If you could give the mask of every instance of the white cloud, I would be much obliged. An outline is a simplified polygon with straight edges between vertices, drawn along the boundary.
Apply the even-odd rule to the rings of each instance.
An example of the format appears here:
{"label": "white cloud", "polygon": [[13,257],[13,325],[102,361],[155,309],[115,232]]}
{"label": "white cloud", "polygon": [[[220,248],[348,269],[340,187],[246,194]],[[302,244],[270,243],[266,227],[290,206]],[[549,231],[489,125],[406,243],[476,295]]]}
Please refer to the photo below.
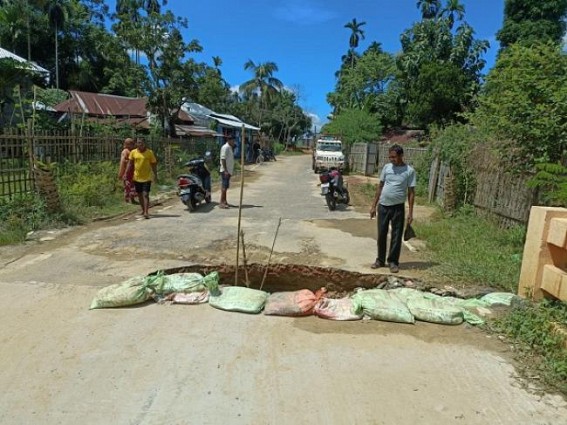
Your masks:
{"label": "white cloud", "polygon": [[326,22],[332,19],[336,16],[336,13],[322,6],[310,1],[293,0],[285,4],[282,4],[274,9],[274,16],[279,19],[301,25],[307,25]]}
{"label": "white cloud", "polygon": [[318,133],[320,132],[321,128],[326,122],[326,120],[324,121],[316,114],[314,113],[306,112],[307,115],[311,117],[312,121],[312,128],[311,130]]}

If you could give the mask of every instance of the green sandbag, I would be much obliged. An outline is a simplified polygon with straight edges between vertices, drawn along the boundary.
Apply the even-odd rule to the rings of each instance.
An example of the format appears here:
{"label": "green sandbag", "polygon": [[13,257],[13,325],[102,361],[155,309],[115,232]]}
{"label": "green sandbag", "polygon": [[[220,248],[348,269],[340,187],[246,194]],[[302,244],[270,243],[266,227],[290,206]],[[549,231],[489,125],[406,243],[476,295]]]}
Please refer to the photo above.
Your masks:
{"label": "green sandbag", "polygon": [[406,305],[394,294],[387,290],[376,289],[357,292],[352,298],[355,302],[361,305],[364,314],[375,320],[379,320],[403,323],[415,323],[414,317]]}
{"label": "green sandbag", "polygon": [[402,287],[399,288],[392,289],[388,290],[395,295],[403,302],[407,304],[407,302],[410,298],[415,297],[423,298],[425,293],[417,289]]}
{"label": "green sandbag", "polygon": [[511,306],[512,302],[517,299],[521,299],[520,297],[512,293],[502,292],[495,292],[484,295],[481,299],[490,306],[496,305],[500,305]]}
{"label": "green sandbag", "polygon": [[265,304],[269,294],[263,291],[244,287],[229,286],[221,288],[219,295],[215,295],[211,294],[209,298],[209,304],[214,307],[222,310],[256,314],[261,312]]}
{"label": "green sandbag", "polygon": [[219,276],[217,271],[213,272],[204,277],[198,273],[176,273],[167,275],[160,271],[154,275],[148,277],[148,285],[156,294],[164,296],[173,293],[182,293],[201,292],[207,289],[211,292],[217,292],[218,288]]}
{"label": "green sandbag", "polygon": [[462,309],[456,306],[453,306],[443,301],[442,297],[439,299],[433,299],[414,297],[410,297],[407,302],[407,306],[416,319],[433,323],[453,325],[457,325],[463,323],[464,317]]}
{"label": "green sandbag", "polygon": [[140,276],[131,278],[123,282],[102,288],[97,294],[90,305],[90,309],[110,308],[128,306],[142,303],[151,298],[152,290],[146,286],[146,276]]}

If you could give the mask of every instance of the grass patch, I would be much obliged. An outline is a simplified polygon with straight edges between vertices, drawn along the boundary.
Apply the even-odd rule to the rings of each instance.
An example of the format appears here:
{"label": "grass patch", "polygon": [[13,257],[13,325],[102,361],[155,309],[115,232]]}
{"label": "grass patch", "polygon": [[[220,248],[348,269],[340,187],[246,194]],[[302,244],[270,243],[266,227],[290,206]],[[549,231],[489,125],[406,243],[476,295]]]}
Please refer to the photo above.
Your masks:
{"label": "grass patch", "polygon": [[490,322],[487,326],[491,331],[506,335],[514,344],[517,353],[522,365],[519,369],[524,377],[537,378],[539,382],[562,393],[567,396],[567,352],[565,336],[560,334],[553,327],[553,323],[567,328],[567,305],[558,301],[546,300],[538,303],[526,302],[514,307],[506,314],[501,317]]}
{"label": "grass patch", "polygon": [[476,216],[471,209],[463,209],[452,217],[444,217],[433,219],[427,223],[416,222],[415,227],[420,239],[424,239],[427,244],[427,251],[432,262],[436,264],[431,270],[433,277],[442,281],[465,284],[488,286],[507,291],[516,292],[519,277],[525,229],[521,227],[510,229],[501,229],[489,220]]}

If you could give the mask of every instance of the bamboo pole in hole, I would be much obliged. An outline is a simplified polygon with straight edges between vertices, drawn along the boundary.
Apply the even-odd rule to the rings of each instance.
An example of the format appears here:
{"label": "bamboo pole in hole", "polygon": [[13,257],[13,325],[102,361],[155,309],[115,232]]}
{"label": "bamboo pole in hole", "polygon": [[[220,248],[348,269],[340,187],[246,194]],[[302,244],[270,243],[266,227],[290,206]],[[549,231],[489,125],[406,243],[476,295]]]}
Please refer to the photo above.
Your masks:
{"label": "bamboo pole in hole", "polygon": [[264,273],[261,284],[259,289],[262,290],[264,284],[266,279],[271,259],[277,237],[281,223],[281,218],[280,216],[278,223],[275,234],[273,242],[268,260]]}
{"label": "bamboo pole in hole", "polygon": [[247,268],[247,259],[245,245],[244,235],[244,231],[240,230],[240,235],[242,244],[243,258],[243,264],[245,276],[245,283],[248,288],[250,285],[248,273]]}
{"label": "bamboo pole in hole", "polygon": [[236,261],[235,282],[235,286],[238,286],[238,276],[239,262],[240,240],[241,223],[242,205],[243,198],[244,178],[244,165],[245,131],[245,127],[243,123],[241,130],[241,142],[240,146],[241,156],[241,161],[240,166],[241,170],[240,193],[239,207],[238,220],[237,244]]}

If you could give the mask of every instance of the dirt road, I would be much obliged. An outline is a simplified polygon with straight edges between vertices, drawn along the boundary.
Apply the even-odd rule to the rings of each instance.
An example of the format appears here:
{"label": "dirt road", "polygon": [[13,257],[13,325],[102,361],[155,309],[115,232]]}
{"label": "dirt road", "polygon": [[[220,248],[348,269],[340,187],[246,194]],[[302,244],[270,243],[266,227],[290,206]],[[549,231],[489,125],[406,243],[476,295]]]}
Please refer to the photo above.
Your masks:
{"label": "dirt road", "polygon": [[[296,319],[222,312],[207,305],[187,306],[149,304],[133,308],[89,311],[88,305],[99,288],[139,274],[192,264],[232,264],[235,260],[237,209],[221,210],[214,203],[190,213],[175,199],[151,210],[151,220],[119,219],[54,234],[47,241],[0,249],[0,318],[0,358],[4,361],[0,373],[0,424],[204,424],[443,424],[567,425],[567,403],[560,397],[543,393],[516,378],[508,346],[468,326],[453,327],[425,324],[405,325],[375,321],[333,322],[312,317]],[[264,263],[268,257],[279,217],[283,218],[272,259],[276,263],[291,263],[328,266],[368,273],[375,254],[375,222],[367,219],[367,206],[342,208],[330,213],[318,191],[309,156],[281,158],[249,170],[255,181],[245,187],[242,220],[249,262]],[[404,249],[401,274],[417,277],[427,264]],[[228,194],[230,204],[238,204],[240,186],[236,180]]]}

